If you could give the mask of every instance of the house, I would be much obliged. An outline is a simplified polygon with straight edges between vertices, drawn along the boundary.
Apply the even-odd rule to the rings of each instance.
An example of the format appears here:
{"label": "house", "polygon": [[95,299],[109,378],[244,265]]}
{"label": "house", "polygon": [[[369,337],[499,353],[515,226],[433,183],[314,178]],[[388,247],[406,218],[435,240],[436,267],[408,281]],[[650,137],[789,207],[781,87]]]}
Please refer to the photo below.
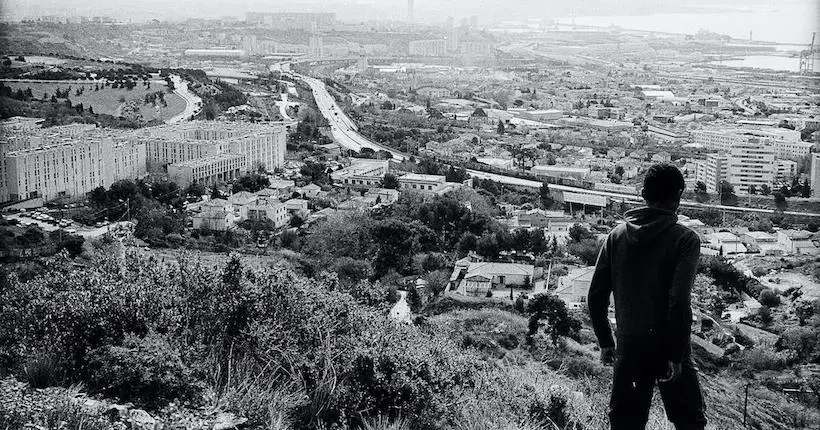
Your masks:
{"label": "house", "polygon": [[200,212],[217,211],[221,211],[233,213],[235,212],[233,206],[229,201],[224,199],[217,198],[206,201],[199,204]]}
{"label": "house", "polygon": [[271,220],[276,228],[282,227],[288,223],[290,217],[285,204],[275,199],[271,199],[259,198],[258,200],[246,208],[248,220]]}
{"label": "house", "polygon": [[284,202],[286,208],[288,212],[293,213],[299,213],[308,211],[308,201],[303,199],[289,199]]}
{"label": "house", "polygon": [[594,265],[574,270],[566,275],[560,278],[558,282],[558,286],[554,292],[557,296],[567,304],[574,303],[586,303],[590,286],[595,269]]}
{"label": "house", "polygon": [[284,197],[288,197],[291,195],[292,191],[295,186],[295,182],[292,180],[272,179],[269,186],[266,188],[257,192],[256,194],[261,197],[274,198],[280,199]]}
{"label": "house", "polygon": [[626,156],[626,152],[624,148],[616,147],[617,148],[612,148],[607,151],[607,157],[613,160],[618,160],[623,158]]}
{"label": "house", "polygon": [[245,191],[240,191],[242,192],[235,193],[228,197],[228,200],[234,208],[235,214],[239,219],[247,219],[247,206],[256,202],[259,197],[252,193]]}
{"label": "house", "polygon": [[401,191],[418,191],[427,194],[434,194],[441,190],[445,185],[445,176],[441,175],[434,175],[410,173],[398,178]]}
{"label": "house", "polygon": [[782,255],[784,251],[782,246],[779,244],[776,236],[767,232],[757,231],[750,231],[740,236],[741,241],[746,245],[749,250],[755,250],[761,254],[767,256],[777,256]]}
{"label": "house", "polygon": [[300,194],[303,198],[307,198],[311,199],[320,197],[323,193],[321,187],[318,185],[312,183],[302,187],[298,187],[293,190]]}
{"label": "house", "polygon": [[399,191],[394,189],[380,188],[370,188],[364,197],[377,197],[378,199],[377,203],[386,204],[391,204],[398,200],[400,193]]}
{"label": "house", "polygon": [[648,155],[647,151],[642,149],[638,149],[634,151],[633,151],[629,154],[629,158],[642,161],[646,159]]}
{"label": "house", "polygon": [[[485,262],[470,262],[465,270],[464,264],[457,264],[451,279],[461,279],[457,286],[457,292],[466,295],[483,296],[493,289],[514,287],[523,288],[530,288],[537,271],[533,265],[513,263]],[[541,275],[539,269],[537,274]]]}
{"label": "house", "polygon": [[705,237],[713,249],[717,249],[722,256],[742,254],[747,253],[747,248],[735,234],[728,232],[717,232],[715,233],[709,234]]}
{"label": "house", "polygon": [[650,161],[658,163],[663,162],[671,162],[671,156],[669,152],[664,151],[663,151],[653,154]]}
{"label": "house", "polygon": [[197,213],[192,216],[193,228],[200,230],[225,231],[233,227],[234,216],[232,213],[224,210],[204,210],[204,211]]}
{"label": "house", "polygon": [[330,174],[335,184],[342,186],[348,187],[367,188],[375,186],[380,186],[385,175],[389,170],[389,164],[388,160],[378,160],[352,159],[352,165],[335,171]]}
{"label": "house", "polygon": [[777,238],[778,242],[783,248],[785,253],[790,254],[798,254],[817,255],[820,251],[812,239],[812,235],[810,232],[801,230],[779,230],[777,233]]}

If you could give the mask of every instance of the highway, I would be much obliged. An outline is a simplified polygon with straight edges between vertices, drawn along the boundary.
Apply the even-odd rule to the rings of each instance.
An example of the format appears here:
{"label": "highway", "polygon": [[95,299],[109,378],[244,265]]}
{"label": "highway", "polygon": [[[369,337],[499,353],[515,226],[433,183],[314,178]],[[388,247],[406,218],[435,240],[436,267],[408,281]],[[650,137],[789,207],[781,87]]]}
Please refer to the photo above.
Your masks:
{"label": "highway", "polygon": [[[384,150],[390,152],[394,159],[402,161],[410,157],[408,155],[371,141],[360,134],[356,125],[342,110],[327,90],[325,84],[317,79],[293,73],[295,77],[301,79],[310,86],[317,104],[321,113],[329,122],[334,140],[340,145],[358,152],[363,148],[370,148],[375,151]],[[529,188],[540,189],[544,182],[467,169],[467,173],[473,177],[492,180],[503,184]],[[643,203],[639,196],[553,184],[548,184],[551,190],[572,192],[604,196],[617,201]],[[706,204],[690,201],[682,201],[681,206],[686,207],[736,212],[746,212],[771,214],[775,212],[770,209],[750,208],[731,206]],[[820,218],[820,213],[785,211],[784,215],[802,216]]]}
{"label": "highway", "polygon": [[179,114],[168,120],[167,123],[174,123],[190,119],[194,115],[199,112],[203,100],[189,91],[187,83],[177,75],[171,75],[170,77],[174,85],[174,93],[181,97],[186,103],[185,109]]}
{"label": "highway", "polygon": [[385,146],[370,141],[359,133],[357,125],[343,112],[327,89],[325,84],[321,81],[311,77],[299,75],[294,73],[294,76],[300,79],[310,86],[316,102],[321,114],[328,120],[334,140],[340,145],[346,148],[359,152],[363,148],[369,148],[375,151],[383,150],[391,153],[393,159],[401,161],[405,160],[409,156]]}

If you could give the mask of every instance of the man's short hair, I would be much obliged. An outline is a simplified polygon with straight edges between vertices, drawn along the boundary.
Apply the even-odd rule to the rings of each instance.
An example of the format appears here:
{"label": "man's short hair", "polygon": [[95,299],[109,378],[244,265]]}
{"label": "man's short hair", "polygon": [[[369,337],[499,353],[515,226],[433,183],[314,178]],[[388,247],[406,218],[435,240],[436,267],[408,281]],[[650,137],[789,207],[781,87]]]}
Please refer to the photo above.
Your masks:
{"label": "man's short hair", "polygon": [[673,201],[678,200],[680,192],[685,189],[685,183],[684,178],[680,170],[674,165],[667,163],[658,163],[649,168],[644,179],[642,195],[647,202],[654,202]]}

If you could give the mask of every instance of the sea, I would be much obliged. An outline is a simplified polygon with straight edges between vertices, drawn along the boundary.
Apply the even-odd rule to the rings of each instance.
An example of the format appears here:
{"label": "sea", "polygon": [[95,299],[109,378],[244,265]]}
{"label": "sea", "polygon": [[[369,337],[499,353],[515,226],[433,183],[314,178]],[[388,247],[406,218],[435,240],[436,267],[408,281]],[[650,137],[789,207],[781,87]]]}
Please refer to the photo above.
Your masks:
{"label": "sea", "polygon": [[[556,20],[562,24],[571,24],[601,27],[617,26],[625,29],[684,34],[694,34],[702,30],[728,35],[737,39],[742,39],[750,43],[759,42],[777,43],[776,51],[793,54],[808,48],[813,32],[817,33],[815,44],[815,50],[820,52],[820,0],[784,0],[761,5],[725,5],[715,4],[693,7],[688,10],[672,13],[654,13],[643,15],[623,15],[562,17]],[[796,71],[800,68],[798,56],[791,57],[760,55],[750,55],[743,57],[714,63],[728,66],[766,68],[775,70]],[[820,54],[815,54],[815,70],[820,71]]]}

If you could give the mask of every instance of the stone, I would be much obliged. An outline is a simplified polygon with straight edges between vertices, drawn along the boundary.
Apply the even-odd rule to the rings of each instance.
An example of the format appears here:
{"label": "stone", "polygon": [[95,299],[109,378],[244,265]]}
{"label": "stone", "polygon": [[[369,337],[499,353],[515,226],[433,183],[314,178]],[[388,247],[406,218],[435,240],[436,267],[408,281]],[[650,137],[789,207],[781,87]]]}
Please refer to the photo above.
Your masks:
{"label": "stone", "polygon": [[134,409],[129,412],[129,420],[131,424],[133,429],[144,430],[154,430],[157,424],[157,420],[144,410],[140,409]]}
{"label": "stone", "polygon": [[117,421],[124,418],[128,417],[129,408],[124,405],[114,404],[110,404],[104,415],[111,421]]}
{"label": "stone", "polygon": [[220,412],[217,416],[212,428],[212,430],[226,430],[235,429],[239,426],[247,422],[247,418],[238,417],[231,413],[224,412]]}

